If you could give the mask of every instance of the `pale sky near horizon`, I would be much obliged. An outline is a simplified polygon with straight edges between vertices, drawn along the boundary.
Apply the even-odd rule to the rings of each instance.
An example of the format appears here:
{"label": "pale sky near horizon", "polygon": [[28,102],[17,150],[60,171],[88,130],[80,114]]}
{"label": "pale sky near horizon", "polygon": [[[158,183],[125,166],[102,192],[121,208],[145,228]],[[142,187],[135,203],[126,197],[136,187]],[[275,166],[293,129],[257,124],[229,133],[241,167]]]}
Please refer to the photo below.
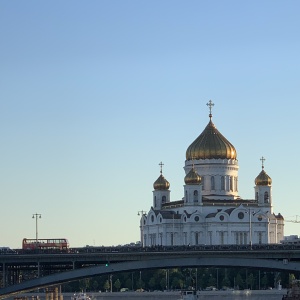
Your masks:
{"label": "pale sky near horizon", "polygon": [[[43,214],[38,223],[39,238],[67,237],[71,246],[124,244],[139,241],[139,210],[149,210],[152,204],[153,183],[159,176],[159,161],[164,163],[163,174],[170,183],[171,200],[180,200],[183,196],[185,151],[209,122],[207,103],[211,98],[214,103],[213,121],[218,129],[236,148],[239,162],[239,195],[245,199],[254,199],[254,180],[261,170],[260,157],[265,156],[265,170],[272,179],[274,213],[282,213],[286,220],[295,220],[299,214],[299,154],[300,38],[300,1],[195,1],[159,0],[143,1],[132,0],[82,1],[73,0],[57,1],[21,1],[1,0],[0,5],[0,130],[1,144],[0,199],[1,203],[0,234],[0,245],[20,249],[22,238],[35,238],[35,220],[31,218],[34,213]],[[285,222],[285,235],[300,234],[300,223]]]}

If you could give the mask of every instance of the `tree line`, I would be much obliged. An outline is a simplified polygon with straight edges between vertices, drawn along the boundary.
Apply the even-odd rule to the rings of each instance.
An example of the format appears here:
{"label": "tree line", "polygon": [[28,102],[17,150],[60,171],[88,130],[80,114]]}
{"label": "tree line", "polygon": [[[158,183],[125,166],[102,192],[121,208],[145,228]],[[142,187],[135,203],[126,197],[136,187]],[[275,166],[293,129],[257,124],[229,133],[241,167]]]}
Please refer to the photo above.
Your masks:
{"label": "tree line", "polygon": [[297,278],[298,274],[295,273],[260,270],[245,268],[217,268],[184,268],[162,269],[127,272],[98,276],[77,281],[66,283],[62,285],[63,292],[76,292],[80,291],[91,292],[119,292],[122,288],[130,291],[141,290],[153,291],[156,290],[177,290],[190,289],[194,290],[217,289],[266,289],[277,288],[279,284],[284,288],[288,288],[292,280]]}

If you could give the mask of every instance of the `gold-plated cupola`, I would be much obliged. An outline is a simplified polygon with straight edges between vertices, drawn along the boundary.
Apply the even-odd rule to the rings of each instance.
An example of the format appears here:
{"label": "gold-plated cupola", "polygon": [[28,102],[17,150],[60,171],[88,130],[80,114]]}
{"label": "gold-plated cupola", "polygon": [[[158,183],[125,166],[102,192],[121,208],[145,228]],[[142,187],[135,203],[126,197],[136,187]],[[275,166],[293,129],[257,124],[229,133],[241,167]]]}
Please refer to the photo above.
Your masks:
{"label": "gold-plated cupola", "polygon": [[197,185],[201,184],[202,180],[201,176],[198,174],[194,167],[194,164],[192,168],[185,177],[184,179],[185,183],[185,184],[190,185],[194,185],[199,184]]}
{"label": "gold-plated cupola", "polygon": [[255,185],[262,186],[271,186],[272,184],[272,180],[268,174],[264,171],[264,163],[265,159],[263,156],[260,160],[262,161],[262,170],[259,174],[255,179]]}
{"label": "gold-plated cupola", "polygon": [[157,180],[154,182],[153,186],[155,190],[168,190],[170,186],[170,184],[165,178],[162,174],[162,168],[163,164],[162,162],[159,164],[161,168],[160,173],[161,173]]}
{"label": "gold-plated cupola", "polygon": [[237,153],[235,147],[218,131],[216,127],[212,121],[212,116],[211,109],[214,104],[213,104],[211,100],[206,104],[210,107],[210,112],[209,116],[210,120],[208,124],[204,130],[188,148],[186,152],[186,160],[190,160],[195,159],[197,160],[202,159],[237,159]]}

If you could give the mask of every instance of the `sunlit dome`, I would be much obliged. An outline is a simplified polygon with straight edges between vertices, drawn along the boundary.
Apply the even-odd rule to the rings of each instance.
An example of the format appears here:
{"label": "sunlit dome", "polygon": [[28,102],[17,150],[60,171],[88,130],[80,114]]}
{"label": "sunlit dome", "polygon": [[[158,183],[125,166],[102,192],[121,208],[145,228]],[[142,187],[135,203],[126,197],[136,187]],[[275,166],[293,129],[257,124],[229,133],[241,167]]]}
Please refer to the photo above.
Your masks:
{"label": "sunlit dome", "polygon": [[202,179],[201,178],[201,177],[194,168],[194,166],[185,177],[184,180],[187,185],[190,185],[201,184]]}
{"label": "sunlit dome", "polygon": [[256,177],[255,181],[255,185],[266,186],[268,186],[272,184],[272,180],[263,169],[257,177]]}
{"label": "sunlit dome", "polygon": [[197,160],[202,159],[237,159],[237,153],[235,147],[218,131],[216,127],[212,121],[211,106],[213,105],[211,101],[206,105],[210,105],[210,115],[209,113],[210,120],[208,124],[204,130],[188,148],[186,152],[186,160],[190,160],[195,159]]}
{"label": "sunlit dome", "polygon": [[159,164],[161,168],[160,174],[161,173],[157,180],[154,182],[153,186],[155,190],[168,190],[170,186],[170,184],[165,178],[162,174],[162,168],[163,164],[162,162]]}
{"label": "sunlit dome", "polygon": [[272,185],[272,180],[268,174],[264,171],[264,162],[265,158],[263,157],[261,158],[262,164],[262,170],[259,175],[255,178],[255,185],[264,186],[268,186]]}

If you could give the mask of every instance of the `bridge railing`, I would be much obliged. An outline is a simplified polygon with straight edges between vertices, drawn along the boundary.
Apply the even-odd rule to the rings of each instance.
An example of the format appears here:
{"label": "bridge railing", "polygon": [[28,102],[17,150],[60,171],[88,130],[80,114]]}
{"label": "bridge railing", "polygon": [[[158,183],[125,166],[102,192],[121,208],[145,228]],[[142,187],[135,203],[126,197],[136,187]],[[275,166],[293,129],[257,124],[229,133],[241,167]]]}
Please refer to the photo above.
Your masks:
{"label": "bridge railing", "polygon": [[300,244],[293,244],[284,243],[280,244],[263,244],[243,245],[199,245],[190,245],[168,246],[162,246],[158,245],[145,247],[137,246],[99,246],[101,247],[94,246],[70,248],[64,250],[54,249],[34,249],[30,250],[20,249],[11,249],[4,251],[0,251],[0,255],[15,255],[38,254],[76,254],[99,253],[117,253],[140,252],[155,252],[178,251],[254,251],[277,250],[300,250]]}

